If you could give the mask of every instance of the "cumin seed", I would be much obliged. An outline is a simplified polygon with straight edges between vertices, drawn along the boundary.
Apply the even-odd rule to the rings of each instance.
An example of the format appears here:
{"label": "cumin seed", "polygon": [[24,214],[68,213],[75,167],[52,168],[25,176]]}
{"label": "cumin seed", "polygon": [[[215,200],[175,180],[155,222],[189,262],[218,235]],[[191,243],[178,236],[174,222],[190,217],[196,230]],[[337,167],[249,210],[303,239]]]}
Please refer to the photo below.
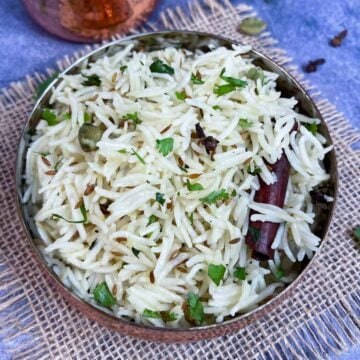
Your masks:
{"label": "cumin seed", "polygon": [[113,285],[112,290],[112,294],[115,296],[117,292],[117,285],[115,285],[117,284]]}
{"label": "cumin seed", "polygon": [[82,198],[75,204],[74,209],[79,209],[83,204],[83,199]]}
{"label": "cumin seed", "polygon": [[187,176],[191,179],[195,179],[201,176],[203,174],[201,173],[193,173],[195,174],[191,174]]}
{"label": "cumin seed", "polygon": [[150,271],[149,276],[150,282],[152,285],[155,281],[154,272],[152,271],[154,270]]}
{"label": "cumin seed", "polygon": [[160,134],[162,134],[169,130],[171,128],[172,124],[169,125],[162,130],[161,129]]}
{"label": "cumin seed", "polygon": [[56,173],[56,171],[54,170],[48,170],[50,171],[46,171],[45,174],[48,175],[55,175]]}
{"label": "cumin seed", "polygon": [[47,166],[51,166],[51,165],[50,161],[45,157],[43,155],[41,158],[45,165],[46,164]]}
{"label": "cumin seed", "polygon": [[235,238],[231,240],[230,239],[229,244],[235,244],[239,242],[240,240],[240,238]]}
{"label": "cumin seed", "polygon": [[84,196],[88,196],[89,195],[94,191],[96,184],[89,184],[86,188],[84,192]]}
{"label": "cumin seed", "polygon": [[113,73],[111,81],[114,83],[116,80],[118,75],[116,71],[115,73]]}

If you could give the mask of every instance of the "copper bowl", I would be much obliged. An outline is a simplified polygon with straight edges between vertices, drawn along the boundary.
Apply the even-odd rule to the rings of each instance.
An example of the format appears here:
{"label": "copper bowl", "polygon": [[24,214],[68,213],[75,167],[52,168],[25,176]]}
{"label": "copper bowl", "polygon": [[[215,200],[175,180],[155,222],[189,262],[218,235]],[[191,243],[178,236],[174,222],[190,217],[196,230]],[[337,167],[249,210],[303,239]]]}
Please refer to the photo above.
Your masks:
{"label": "copper bowl", "polygon": [[[36,245],[41,241],[35,224],[31,216],[31,204],[21,204],[21,195],[24,189],[23,176],[26,158],[26,151],[30,140],[29,131],[35,128],[40,118],[42,110],[46,105],[50,97],[50,88],[48,88],[35,105],[24,128],[18,148],[16,168],[16,176],[17,208],[26,235],[26,239],[35,259],[39,263],[48,279],[64,297],[83,314],[109,328],[125,334],[147,340],[170,342],[187,342],[207,339],[233,332],[262,317],[292,295],[296,288],[301,282],[317,256],[316,253],[311,260],[302,263],[302,270],[298,277],[280,293],[270,300],[249,313],[239,315],[222,323],[184,329],[180,328],[162,328],[137,324],[127,320],[116,317],[82,300],[63,284],[55,273],[46,264]],[[108,44],[96,50],[75,62],[72,66],[65,70],[62,74],[74,74],[79,72],[80,67],[84,60],[94,61],[105,54],[113,54],[131,43],[135,43],[135,50],[142,51],[149,51],[156,50],[169,46],[182,47],[190,50],[201,49],[208,52],[208,45],[231,47],[233,41],[212,34],[184,31],[159,32],[133,36]],[[327,140],[328,145],[333,143],[326,125],[319,111],[310,97],[297,81],[282,68],[267,57],[253,50],[248,54],[254,59],[254,63],[262,68],[280,74],[276,84],[284,96],[289,97],[294,96],[298,101],[299,112],[309,116],[321,119],[319,131]],[[319,251],[323,247],[334,210],[335,201],[324,206],[315,207],[316,219],[313,230],[322,240]],[[333,150],[326,155],[324,162],[325,169],[332,175],[326,186],[328,194],[336,199],[337,193],[337,168],[335,151]],[[52,86],[58,84],[60,80],[53,80]]]}

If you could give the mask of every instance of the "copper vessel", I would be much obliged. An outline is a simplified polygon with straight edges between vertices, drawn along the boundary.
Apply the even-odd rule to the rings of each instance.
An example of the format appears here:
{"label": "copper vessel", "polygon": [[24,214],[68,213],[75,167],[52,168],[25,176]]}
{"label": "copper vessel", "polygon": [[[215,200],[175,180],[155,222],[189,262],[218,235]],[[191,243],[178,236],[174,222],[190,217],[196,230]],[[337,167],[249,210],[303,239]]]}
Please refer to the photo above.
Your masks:
{"label": "copper vessel", "polygon": [[23,3],[33,19],[44,28],[51,33],[65,39],[78,42],[95,42],[108,39],[113,36],[125,33],[146,19],[148,15],[155,6],[156,0],[23,0]]}

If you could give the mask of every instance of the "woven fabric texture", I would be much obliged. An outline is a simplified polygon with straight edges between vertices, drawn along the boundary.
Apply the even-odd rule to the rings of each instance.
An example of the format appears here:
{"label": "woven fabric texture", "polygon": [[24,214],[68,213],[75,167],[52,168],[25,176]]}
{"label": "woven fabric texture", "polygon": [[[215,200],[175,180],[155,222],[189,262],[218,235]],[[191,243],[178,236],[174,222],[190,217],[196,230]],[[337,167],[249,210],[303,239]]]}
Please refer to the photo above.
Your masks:
{"label": "woven fabric texture", "polygon": [[[10,356],[15,359],[228,359],[326,359],[330,352],[340,353],[360,341],[360,295],[359,246],[352,237],[352,228],[360,222],[359,210],[360,196],[360,151],[352,150],[351,145],[360,140],[360,136],[333,106],[312,91],[318,106],[328,125],[335,144],[339,166],[339,195],[336,212],[329,233],[329,239],[299,286],[283,304],[236,333],[212,340],[188,344],[167,344],[142,341],[109,330],[89,320],[69,305],[45,280],[40,270],[32,260],[16,210],[14,173],[16,150],[21,130],[34,103],[33,96],[36,85],[45,75],[35,74],[5,90],[0,97],[0,239],[0,335]],[[243,36],[236,31],[236,27],[243,18],[254,14],[250,7],[242,5],[234,7],[229,3],[210,0],[205,3],[192,2],[189,11],[190,15],[185,15],[180,9],[170,10],[163,14],[161,24],[149,25],[143,30],[184,29],[212,32],[253,46],[285,67],[301,82],[299,75],[290,63],[284,51],[273,46],[275,42],[267,32],[256,38]],[[75,54],[59,62],[58,67],[64,68],[82,54]],[[306,88],[311,91],[311,85],[303,83]]]}

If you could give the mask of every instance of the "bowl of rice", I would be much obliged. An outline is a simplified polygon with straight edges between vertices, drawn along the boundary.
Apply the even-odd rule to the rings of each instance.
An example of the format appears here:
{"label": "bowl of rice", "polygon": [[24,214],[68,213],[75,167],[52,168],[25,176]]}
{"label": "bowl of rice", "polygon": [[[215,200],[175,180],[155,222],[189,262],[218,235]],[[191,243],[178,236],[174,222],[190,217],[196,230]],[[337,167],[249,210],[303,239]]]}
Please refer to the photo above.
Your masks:
{"label": "bowl of rice", "polygon": [[284,70],[268,58],[247,46],[209,34],[190,32],[161,32],[134,36],[105,45],[79,60],[56,77],[39,98],[24,129],[19,146],[16,169],[18,210],[33,254],[49,279],[70,303],[91,318],[110,328],[131,336],[168,342],[201,340],[235,331],[271,311],[287,297],[296,295],[295,287],[300,283],[324,242],[333,212],[337,189],[336,158],[328,129],[314,103],[297,82]]}

